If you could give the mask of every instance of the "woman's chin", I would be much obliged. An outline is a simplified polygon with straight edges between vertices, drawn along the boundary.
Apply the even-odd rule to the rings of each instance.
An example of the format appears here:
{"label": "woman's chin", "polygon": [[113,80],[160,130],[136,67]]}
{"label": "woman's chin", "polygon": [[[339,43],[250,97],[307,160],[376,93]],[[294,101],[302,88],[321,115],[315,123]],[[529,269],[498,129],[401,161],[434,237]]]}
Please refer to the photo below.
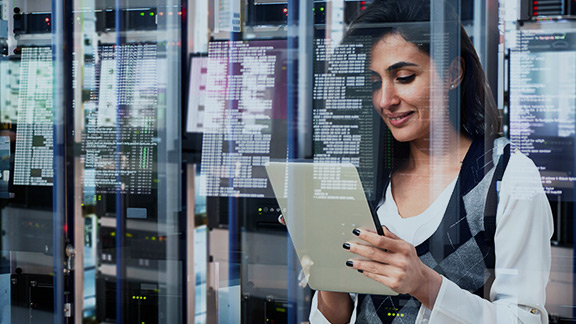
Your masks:
{"label": "woman's chin", "polygon": [[416,137],[412,134],[405,134],[392,132],[392,134],[395,140],[402,143],[407,142],[413,141],[415,138]]}
{"label": "woman's chin", "polygon": [[403,127],[396,127],[388,125],[394,139],[399,142],[409,142],[416,141],[422,139],[428,140],[430,135],[428,128],[420,127],[409,127],[414,125],[406,125]]}

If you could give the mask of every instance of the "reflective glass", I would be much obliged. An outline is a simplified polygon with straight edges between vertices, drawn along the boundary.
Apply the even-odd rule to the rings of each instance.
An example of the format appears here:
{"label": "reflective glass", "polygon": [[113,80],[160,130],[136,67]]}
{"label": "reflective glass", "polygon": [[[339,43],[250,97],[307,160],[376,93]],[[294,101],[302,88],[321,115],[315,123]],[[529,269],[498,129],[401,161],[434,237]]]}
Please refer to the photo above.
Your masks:
{"label": "reflective glass", "polygon": [[574,321],[574,216],[576,157],[576,6],[572,1],[460,0],[425,1],[415,0],[66,0],[60,1],[0,0],[0,323],[427,323],[569,323]]}

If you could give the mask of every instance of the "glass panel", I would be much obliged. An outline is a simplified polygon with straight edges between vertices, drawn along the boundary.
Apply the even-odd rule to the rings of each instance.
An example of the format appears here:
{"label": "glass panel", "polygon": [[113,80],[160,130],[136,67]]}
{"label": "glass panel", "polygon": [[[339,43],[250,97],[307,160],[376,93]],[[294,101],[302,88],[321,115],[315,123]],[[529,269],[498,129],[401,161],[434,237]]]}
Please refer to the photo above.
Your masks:
{"label": "glass panel", "polygon": [[63,184],[54,171],[55,156],[62,153],[55,149],[55,144],[61,140],[63,110],[57,108],[63,101],[62,92],[64,80],[55,74],[63,61],[62,56],[53,51],[58,33],[55,29],[52,12],[56,10],[50,2],[13,1],[2,3],[0,18],[0,114],[1,118],[0,143],[0,229],[2,236],[0,243],[0,323],[17,323],[24,319],[36,322],[52,323],[63,316],[64,301],[63,288],[65,274],[62,262],[64,253],[65,213],[58,194]]}
{"label": "glass panel", "polygon": [[[353,322],[425,322],[476,321],[493,322],[496,315],[537,322],[564,323],[574,321],[574,235],[576,100],[576,7],[571,1],[461,0],[428,1],[412,0],[161,0],[0,1],[0,323],[307,323],[323,318]],[[387,226],[386,238],[369,241],[380,248],[364,254],[367,229],[384,231],[380,225]],[[402,254],[427,278],[402,275]]]}
{"label": "glass panel", "polygon": [[76,274],[76,321],[131,323],[178,323],[183,321],[186,265],[183,258],[180,177],[180,153],[181,25],[183,10],[179,1],[120,1],[114,2],[74,1],[75,105],[75,160],[79,182],[76,200],[79,207],[76,216],[75,234],[77,253],[83,257],[79,259]]}
{"label": "glass panel", "polygon": [[574,208],[575,134],[576,82],[573,71],[576,63],[576,26],[572,21],[564,20],[550,22],[548,18],[552,16],[565,16],[571,14],[575,8],[572,3],[563,8],[556,3],[547,8],[535,4],[522,6],[506,1],[506,14],[502,18],[506,52],[509,56],[508,65],[508,132],[512,145],[531,159],[540,171],[541,178],[553,212],[554,230],[552,237],[550,280],[546,289],[546,309],[553,324],[574,321],[574,222]]}
{"label": "glass panel", "polygon": [[[204,0],[191,5],[192,49],[188,114],[184,149],[190,164],[200,162],[199,194],[206,197],[209,248],[207,310],[207,321],[277,322],[290,323],[319,319],[313,290],[370,293],[370,296],[327,295],[344,302],[330,305],[327,318],[348,309],[341,321],[370,321],[372,315],[387,324],[400,316],[413,323],[417,316],[437,321],[443,306],[471,322],[495,316],[494,304],[509,303],[512,309],[543,319],[564,320],[572,317],[572,303],[553,296],[572,296],[572,234],[574,81],[571,66],[573,22],[552,17],[570,18],[574,6],[563,3],[520,1],[295,1],[253,0],[245,2],[219,0],[212,13]],[[375,281],[347,268],[346,261],[355,256],[341,247],[359,249],[351,229],[364,226],[377,229],[381,223],[400,236],[434,280],[416,281],[418,288],[434,281],[438,286],[422,295],[405,285],[395,288],[408,296],[390,298],[374,296],[391,292]],[[553,281],[544,297],[550,264]],[[380,269],[389,269],[393,263],[381,258]],[[445,305],[447,299],[456,298],[462,305]],[[427,312],[437,298],[439,311]],[[288,232],[276,220],[283,214]],[[505,201],[518,203],[528,210],[507,205]],[[526,255],[526,246],[532,246],[535,255]],[[484,304],[484,310],[470,306],[476,302]],[[528,155],[526,168],[517,164]],[[518,259],[506,257],[509,248]],[[209,11],[208,22],[199,12]],[[349,318],[355,300],[357,312]],[[551,250],[552,218],[555,226]],[[450,282],[455,290],[445,293]]]}

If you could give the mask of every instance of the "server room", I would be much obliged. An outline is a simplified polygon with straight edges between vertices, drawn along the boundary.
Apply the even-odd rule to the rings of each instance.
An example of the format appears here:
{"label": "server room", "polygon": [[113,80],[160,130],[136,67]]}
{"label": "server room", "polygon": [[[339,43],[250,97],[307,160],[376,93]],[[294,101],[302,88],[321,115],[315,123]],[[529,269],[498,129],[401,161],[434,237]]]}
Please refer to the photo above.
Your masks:
{"label": "server room", "polygon": [[0,323],[268,324],[319,323],[552,323],[576,323],[575,245],[576,157],[576,0],[0,0]]}

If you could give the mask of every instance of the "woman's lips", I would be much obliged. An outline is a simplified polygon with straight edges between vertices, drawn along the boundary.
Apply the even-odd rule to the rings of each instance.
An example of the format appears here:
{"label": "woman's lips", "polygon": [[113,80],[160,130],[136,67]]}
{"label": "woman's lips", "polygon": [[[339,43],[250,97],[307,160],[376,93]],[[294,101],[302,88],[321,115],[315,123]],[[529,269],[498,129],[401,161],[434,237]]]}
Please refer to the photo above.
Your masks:
{"label": "woman's lips", "polygon": [[398,113],[388,117],[390,124],[396,127],[399,127],[405,124],[411,117],[414,112],[410,111],[411,112],[402,113]]}

